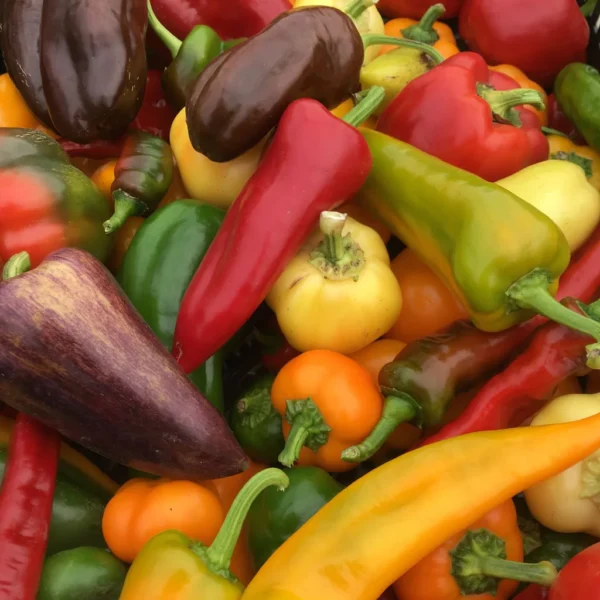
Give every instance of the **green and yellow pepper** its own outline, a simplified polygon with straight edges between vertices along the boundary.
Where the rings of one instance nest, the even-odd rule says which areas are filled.
[[[567,137],[560,135],[549,135],[547,137],[549,144],[549,158],[556,160],[565,160],[574,163],[581,167],[584,171],[588,180],[596,189],[600,191],[600,152],[587,146],[577,145]]]

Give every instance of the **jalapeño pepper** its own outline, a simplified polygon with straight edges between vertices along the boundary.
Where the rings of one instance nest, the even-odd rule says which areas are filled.
[[[123,262],[117,274],[117,279],[128,297],[157,336],[167,348],[171,348],[176,321],[181,301],[190,281],[219,229],[225,214],[223,210],[196,200],[184,199],[168,204],[149,217],[138,231],[125,255]],[[220,350],[190,374],[190,379],[216,408],[223,412],[222,371],[223,356]]]

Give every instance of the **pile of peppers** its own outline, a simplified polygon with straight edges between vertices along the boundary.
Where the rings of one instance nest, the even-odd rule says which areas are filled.
[[[488,600],[600,600],[600,3],[596,0],[109,0],[4,0],[0,14],[0,302],[6,301],[0,329],[0,599],[13,600]],[[201,439],[218,423],[239,452],[235,460],[180,437],[190,415],[207,414],[207,422],[192,423]],[[84,413],[107,416],[104,443]],[[147,424],[142,453],[135,422]],[[137,336],[128,342],[121,329],[130,322]],[[88,315],[80,308],[90,297],[98,300]],[[12,365],[31,370],[29,384]]]

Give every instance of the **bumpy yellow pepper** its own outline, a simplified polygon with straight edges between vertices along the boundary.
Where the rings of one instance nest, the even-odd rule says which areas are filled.
[[[554,135],[549,135],[548,140],[550,149],[549,154],[550,158],[570,161],[582,167],[586,173],[588,180],[596,189],[600,190],[600,153],[589,146],[582,146],[574,144],[570,139],[564,136]]]
[[[391,269],[388,252],[380,236],[372,229],[343,214],[335,212],[324,212],[321,216],[321,232],[316,232],[288,265],[268,294],[266,301],[276,314],[281,330],[290,344],[299,351],[326,349],[348,354],[362,349],[386,333],[396,322],[402,306],[401,289]]]

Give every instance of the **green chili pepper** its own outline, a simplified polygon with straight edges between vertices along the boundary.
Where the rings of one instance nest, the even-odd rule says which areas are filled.
[[[597,69],[589,65],[581,63],[571,63],[562,69],[555,81],[554,90],[556,99],[561,110],[569,120],[571,120],[588,144],[600,151],[600,112],[598,108],[600,104],[600,74]]]
[[[271,401],[270,392],[275,376],[268,373],[255,381],[235,404],[230,416],[230,425],[238,441],[249,457],[258,462],[268,464],[277,464],[279,454],[285,446],[285,441],[283,437],[281,416],[275,409]]]
[[[257,571],[279,547],[320,509],[345,488],[325,471],[317,467],[308,466],[283,470],[291,481],[284,495],[270,489],[263,491],[250,509],[247,521],[249,549]]]
[[[225,214],[223,210],[196,200],[185,199],[173,202],[161,208],[147,219],[139,229],[126,253],[117,275],[117,279],[130,300],[150,327],[165,346],[171,350],[177,316],[184,293],[222,223]],[[223,355],[220,351],[189,375],[190,379],[215,407],[223,412],[222,373]]]
[[[36,600],[118,600],[126,578],[127,569],[124,564],[107,551],[93,547],[80,547],[58,553],[46,560],[41,577]]]
[[[193,28],[183,42],[177,38],[160,23],[153,10],[149,0],[147,3],[149,24],[171,53],[174,59],[164,72],[162,78],[162,87],[168,102],[177,110],[181,110],[185,105],[189,90],[199,75],[212,60],[227,50],[242,42],[246,38],[223,41],[213,29],[206,25],[198,25]]]

